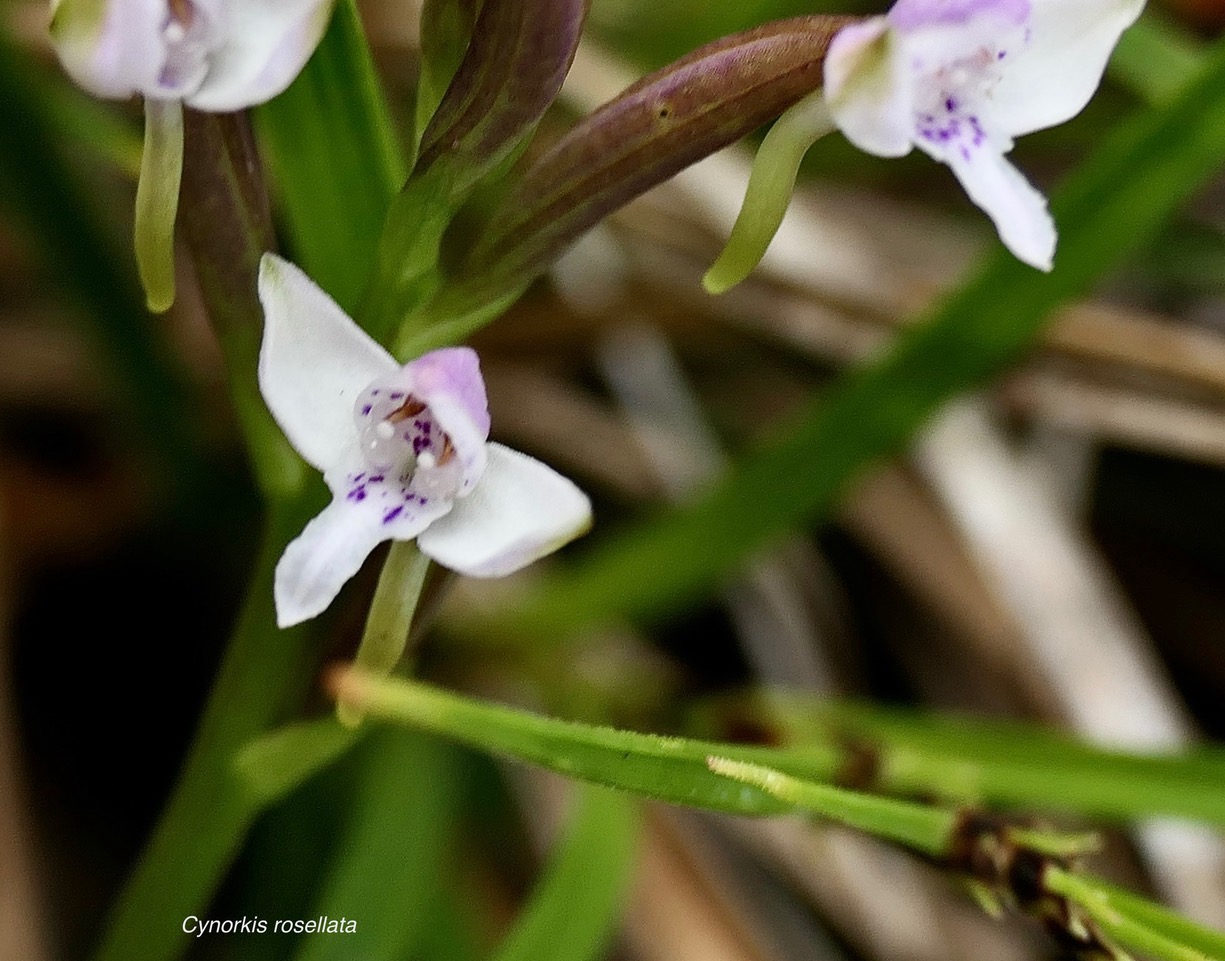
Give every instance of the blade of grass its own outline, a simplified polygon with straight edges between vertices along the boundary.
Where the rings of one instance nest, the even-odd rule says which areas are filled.
[[[892,793],[913,793],[965,802],[1071,812],[1118,821],[1156,814],[1177,815],[1225,826],[1225,751],[1219,748],[1201,748],[1170,755],[1138,755],[1108,750],[1063,735],[1022,724],[957,716],[944,717],[853,702],[818,701],[791,695],[772,695],[766,698],[724,699],[698,711],[692,732],[717,737],[721,730],[734,729],[746,718],[771,725],[775,739],[794,746],[842,744],[850,757],[858,757],[857,768],[868,771],[872,785]]]
[[[837,751],[817,749],[783,755],[768,749],[654,735],[559,720],[510,708],[479,702],[416,681],[371,677],[349,669],[333,675],[334,693],[359,706],[370,719],[403,724],[438,734],[477,749],[534,763],[564,775],[674,803],[744,814],[759,814],[780,810],[781,804],[760,791],[714,775],[705,766],[710,754],[773,765],[818,780],[829,780],[836,771]]]
[[[1160,109],[1147,109],[1112,132],[1060,189],[1052,206],[1061,234],[1055,271],[1045,275],[1029,269],[1000,249],[971,280],[934,309],[924,321],[901,334],[892,350],[877,362],[850,372],[828,393],[810,405],[766,446],[745,458],[728,477],[697,501],[610,536],[570,567],[545,578],[515,603],[457,625],[476,634],[552,638],[619,617],[659,618],[708,593],[742,560],[796,526],[825,519],[852,482],[875,462],[901,451],[915,431],[948,400],[999,375],[1027,351],[1055,309],[1140,248],[1197,188],[1225,163],[1225,43],[1215,44],[1202,69],[1181,93]]]
[[[611,934],[629,877],[638,830],[638,806],[634,800],[624,794],[584,785],[575,799],[576,809],[564,839],[507,938],[494,957],[494,961],[592,961],[599,956]]]
[[[1132,28],[1125,32],[1116,48],[1109,65],[1110,76],[1149,103],[1161,103],[1175,96],[1193,76],[1202,63],[1203,44],[1193,35],[1162,19],[1159,15],[1145,14]]]
[[[394,736],[393,732],[380,731],[367,738],[356,761],[357,779],[337,857],[330,866],[312,916],[358,919],[357,932],[340,938],[324,934],[303,937],[295,957],[299,961],[340,961],[357,957],[373,961],[393,961],[417,955],[417,945],[429,921],[428,906],[439,896],[437,890],[456,811],[459,780],[453,749],[433,738]]]
[[[1210,958],[1225,959],[1225,933],[1207,929],[1172,911],[1135,894],[1104,882],[1098,882],[1097,887],[1104,899],[1116,908],[1147,928],[1175,942],[1183,944]]]
[[[1220,936],[1189,921],[1175,916],[1135,895],[1122,899],[1095,879],[1080,876],[1052,867],[1047,870],[1044,880],[1047,890],[1064,897],[1078,906],[1097,924],[1106,935],[1124,947],[1160,961],[1223,961],[1225,954],[1221,952]],[[1179,923],[1170,924],[1171,916]]]
[[[353,0],[340,0],[322,44],[293,84],[281,95],[254,111],[257,130],[276,184],[295,260],[352,316],[367,281],[388,207],[408,173],[399,136],[390,118]]]

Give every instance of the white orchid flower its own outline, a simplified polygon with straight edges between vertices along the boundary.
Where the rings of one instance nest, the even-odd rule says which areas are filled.
[[[172,246],[182,161],[183,139],[182,105],[209,112],[235,111],[262,103],[282,92],[299,73],[323,37],[335,0],[53,0],[51,31],[55,48],[65,69],[80,86],[98,97],[122,99],[141,94],[146,104],[146,144],[137,196],[136,246],[138,263],[151,310],[166,310],[174,300],[174,283]]]
[[[324,34],[334,0],[54,0],[52,7],[52,35],[64,68],[85,89],[102,98],[125,98],[138,94],[153,100],[180,101],[205,112],[235,111],[267,101],[285,89],[302,68]]]
[[[496,577],[509,574],[565,544],[591,526],[591,502],[572,482],[530,457],[487,440],[490,424],[485,391],[475,352],[466,347],[435,350],[401,367],[297,267],[269,253],[261,261],[259,293],[266,314],[258,381],[270,411],[302,458],[322,472],[334,499],[287,548],[275,571],[275,595],[278,623],[285,628],[323,612],[376,545],[387,540],[416,540],[420,551],[444,566],[473,577]]]
[[[1006,158],[1014,137],[1061,123],[1078,114],[1097,88],[1110,55],[1122,32],[1139,17],[1144,0],[898,0],[887,14],[843,28],[832,41],[825,63],[825,94],[834,122],[859,149],[883,157],[903,156],[915,146],[951,168],[973,201],[991,217],[1004,244],[1021,260],[1041,270],[1050,270],[1057,235],[1044,198]]]

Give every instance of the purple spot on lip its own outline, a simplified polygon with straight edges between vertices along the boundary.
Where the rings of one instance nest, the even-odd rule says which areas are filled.
[[[398,506],[386,512],[383,517],[383,523],[386,524],[391,522],[397,518],[403,511],[403,506]]]
[[[346,499],[353,502],[362,502],[367,496],[365,489],[361,487],[356,487],[349,492]]]
[[[952,97],[948,97],[945,101],[945,108],[950,112],[954,111],[957,107],[957,101]]]
[[[997,60],[1002,60],[1006,58],[1007,51],[1002,50],[997,53]]]
[[[403,392],[399,391],[396,391],[389,394],[389,398],[393,400],[400,400],[405,396]]]
[[[378,389],[371,389],[370,393],[372,397],[373,396],[378,396],[380,392]]]
[[[363,417],[369,415],[372,409],[372,404],[367,404],[362,406],[361,413]]]
[[[352,482],[356,484],[363,480],[366,476],[365,472],[360,472],[352,477]]]
[[[385,475],[378,474],[376,475],[372,475],[369,479],[369,483],[383,483],[385,480]]]

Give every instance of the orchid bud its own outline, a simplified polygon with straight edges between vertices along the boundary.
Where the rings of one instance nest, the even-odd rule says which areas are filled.
[[[688,166],[743,137],[821,86],[823,57],[832,38],[853,17],[810,16],[776,22],[713,42],[639,81],[579,123],[527,170],[498,206],[463,271],[481,277],[533,274],[545,268],[566,246],[604,217]]]
[[[459,171],[456,188],[461,191],[500,164],[524,143],[557,95],[573,59],[588,8],[587,0],[486,0],[480,8],[464,58],[423,135],[417,174],[441,162]]]

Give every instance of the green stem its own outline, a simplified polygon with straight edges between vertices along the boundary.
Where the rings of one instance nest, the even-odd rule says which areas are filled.
[[[431,561],[418,550],[414,541],[393,541],[383,566],[354,663],[359,669],[376,676],[386,676],[396,667],[405,652],[413,619]],[[337,702],[337,716],[344,725],[354,726],[362,720],[363,712],[342,699]]]
[[[206,115],[190,111],[184,121],[192,148],[185,156],[182,186],[185,230],[194,258],[201,290],[226,357],[232,399],[259,482],[269,503],[269,525],[247,599],[175,791],[115,908],[97,954],[97,961],[168,961],[178,955],[187,939],[181,928],[184,917],[204,911],[261,807],[260,796],[246,790],[234,767],[236,754],[247,742],[293,716],[304,698],[316,660],[307,641],[319,630],[317,621],[285,631],[276,628],[273,595],[274,568],[289,540],[298,534],[317,506],[302,465],[271,418],[259,394],[256,371],[262,316],[256,293],[256,274],[261,253],[273,246],[270,216],[249,131],[243,115]]]
[[[149,310],[158,314],[168,310],[175,300],[174,227],[177,215],[183,158],[184,132],[182,103],[177,100],[147,99],[145,103],[145,138],[136,197],[134,236],[136,259]]]
[[[1209,954],[1169,937],[1135,917],[1112,898],[1110,892],[1102,889],[1091,879],[1051,866],[1045,872],[1044,883],[1047,890],[1064,897],[1078,906],[1095,922],[1106,935],[1123,946],[1162,961],[1220,961],[1221,955]]]
[[[722,293],[744,280],[763,258],[784,217],[790,202],[801,161],[808,150],[818,139],[834,129],[834,124],[824,97],[824,89],[819,89],[783,113],[767,134],[756,155],[742,207],[724,249],[703,278],[703,285],[710,294]]]
[[[113,912],[93,961],[167,961],[178,956],[188,939],[180,927],[185,916],[203,911],[264,803],[235,774],[233,759],[246,742],[289,717],[301,701],[313,675],[314,659],[308,626],[281,631],[275,627],[272,586],[274,568],[288,539],[299,532],[311,506],[296,500],[275,505],[246,602],[174,793]]]

